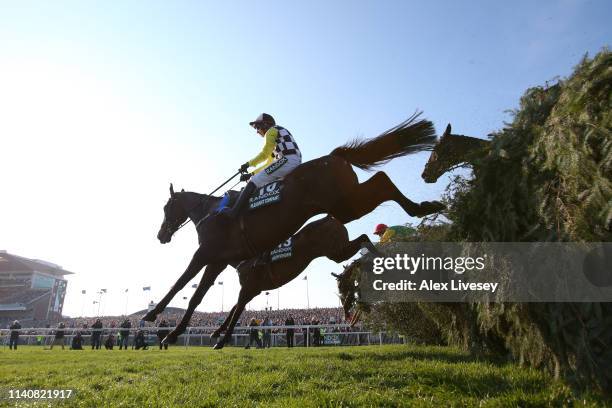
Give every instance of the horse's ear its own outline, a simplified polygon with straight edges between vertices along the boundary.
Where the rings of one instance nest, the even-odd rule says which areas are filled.
[[[181,192],[185,192],[185,190],[183,189],[181,189]]]
[[[173,197],[174,197],[175,193],[173,188],[173,184],[171,182],[170,184],[170,196]]]
[[[444,133],[442,137],[445,137],[450,136],[451,132],[451,124],[449,123],[446,128]]]
[[[340,279],[341,275],[340,277],[340,274],[337,274],[333,272],[331,272],[331,275],[335,277],[336,279]]]

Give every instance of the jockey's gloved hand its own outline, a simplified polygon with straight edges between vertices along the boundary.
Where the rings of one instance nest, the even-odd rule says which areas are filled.
[[[242,173],[240,177],[240,181],[247,181],[252,177],[252,173]]]
[[[249,166],[249,162],[244,163],[239,169],[240,174],[241,173],[245,173],[248,170]]]

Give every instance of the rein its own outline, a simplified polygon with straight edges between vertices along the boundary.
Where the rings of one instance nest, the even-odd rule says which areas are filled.
[[[196,231],[199,226],[207,217],[205,215],[203,218],[198,221],[195,225]],[[239,181],[236,183],[227,190],[226,189],[226,193],[231,190],[238,185],[241,181]],[[191,221],[190,217],[189,219],[179,227],[179,229]],[[196,208],[198,206],[195,206],[192,210]]]
[[[234,178],[242,172],[238,171],[215,189],[210,193],[207,195],[211,196],[216,192],[222,187],[228,183]],[[176,229],[172,234],[176,233],[177,232],[191,221],[191,218],[188,216],[187,220],[176,228]],[[186,212],[189,214],[201,204],[202,203],[198,203],[198,204],[194,206]],[[226,192],[230,190],[239,184],[241,182],[239,179],[239,181],[229,188]],[[203,217],[196,225],[196,229],[198,226],[206,217]],[[170,228],[167,228],[169,233],[170,232]]]

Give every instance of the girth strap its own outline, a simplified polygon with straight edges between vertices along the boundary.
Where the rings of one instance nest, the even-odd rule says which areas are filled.
[[[255,260],[252,265],[252,271],[254,272],[257,268],[261,267],[263,269],[262,273],[268,276],[271,284],[275,287],[279,287],[281,280],[279,274],[274,270],[271,259],[268,253],[268,256],[261,256]]]

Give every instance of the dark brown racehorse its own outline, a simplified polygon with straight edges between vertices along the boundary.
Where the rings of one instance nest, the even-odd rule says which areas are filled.
[[[434,183],[445,173],[459,167],[472,164],[486,153],[490,145],[488,140],[451,133],[451,125],[448,124],[444,133],[435,145],[421,177],[428,183]],[[331,273],[336,279],[346,320],[353,326],[358,320],[362,309],[358,307],[358,292],[359,274],[357,269],[360,265],[360,261],[356,260],[344,268],[343,272],[339,274]]]
[[[245,211],[237,223],[224,216],[207,216],[196,225],[200,244],[187,268],[168,293],[143,319],[149,321],[155,321],[157,315],[162,312],[171,300],[202,268],[206,267],[201,283],[204,293],[213,285],[216,278],[227,265],[249,259],[271,250],[294,233],[310,218],[318,214],[328,213],[344,224],[355,220],[370,212],[383,202],[391,200],[399,204],[409,215],[421,217],[439,211],[444,208],[440,202],[427,202],[415,203],[403,195],[384,172],[378,172],[364,183],[360,183],[351,165],[367,170],[395,158],[430,149],[436,138],[432,123],[426,120],[418,120],[415,116],[372,140],[356,141],[335,149],[328,155],[302,164],[284,179],[281,202],[252,211]],[[177,228],[189,217],[189,208],[185,207],[180,213],[166,213],[158,235],[160,243],[168,243]]]
[[[451,125],[449,124],[431,153],[422,175],[423,180],[428,183],[435,183],[443,174],[456,168],[472,164],[486,153],[491,143],[487,140],[461,135],[451,134]]]
[[[307,225],[291,238],[291,256],[272,261],[270,253],[240,263],[236,268],[239,275],[241,289],[237,304],[230,310],[229,314],[221,326],[210,336],[217,337],[225,330],[225,334],[213,348],[218,349],[223,347],[231,337],[233,330],[245,307],[250,301],[264,291],[276,289],[295,279],[314,259],[324,256],[336,262],[342,262],[353,256],[363,246],[376,254],[376,249],[365,233],[351,241],[347,230],[342,223],[330,216],[323,218]],[[204,286],[200,285],[190,301],[189,306],[181,321],[177,326],[163,341],[174,343],[179,335],[184,332],[195,309],[204,297]]]

